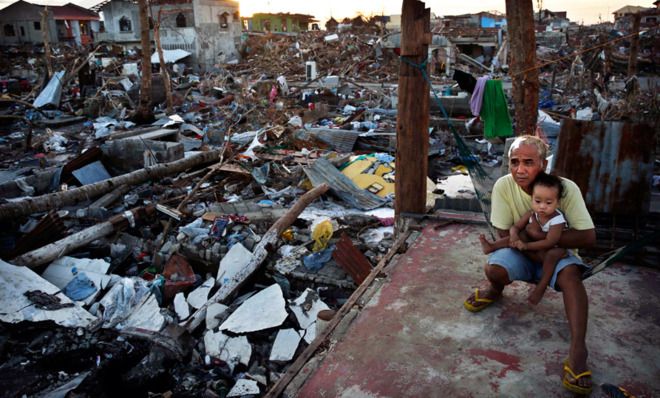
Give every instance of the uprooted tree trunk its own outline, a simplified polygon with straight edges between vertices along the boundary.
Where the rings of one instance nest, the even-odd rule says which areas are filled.
[[[221,302],[234,294],[250,276],[256,271],[266,258],[268,254],[268,247],[272,246],[276,243],[283,231],[293,223],[306,207],[329,189],[328,184],[323,184],[302,195],[288,212],[275,222],[263,236],[253,252],[253,256],[247,265],[234,278],[222,285],[218,291],[200,308],[187,320],[186,327],[189,332],[193,331],[200,325],[206,314],[206,310],[210,304]]]
[[[152,81],[151,64],[151,48],[149,34],[149,17],[147,0],[138,0],[140,21],[141,41],[142,56],[141,75],[140,96],[136,119],[143,122],[153,119],[153,113],[151,107],[151,85]]]
[[[104,222],[85,229],[60,240],[30,252],[24,254],[12,260],[13,264],[26,266],[30,268],[35,268],[41,265],[49,263],[77,249],[84,247],[95,240],[99,239],[118,231],[129,225],[133,226],[136,220],[143,217],[143,213],[147,215],[153,214],[155,210],[153,206],[145,208],[141,207],[119,214]]]
[[[196,166],[217,161],[221,155],[222,150],[204,152],[191,157],[164,164],[159,164],[109,179],[66,191],[53,193],[6,204],[0,206],[0,220],[23,216],[71,205],[94,198],[111,191],[124,184],[131,186],[139,184],[149,180],[154,180],[189,169]]]
[[[173,103],[171,83],[169,72],[167,69],[163,52],[160,39],[160,30],[162,10],[159,10],[158,17],[154,27],[154,39],[159,58],[159,62],[161,75],[163,79],[166,97],[167,111],[168,115],[173,113]]]

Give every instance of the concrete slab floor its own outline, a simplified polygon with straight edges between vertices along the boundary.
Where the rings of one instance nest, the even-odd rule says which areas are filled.
[[[518,282],[506,288],[503,299],[480,313],[472,314],[463,308],[462,303],[473,287],[479,286],[484,279],[482,269],[486,257],[480,251],[478,236],[486,227],[454,224],[435,229],[430,225],[391,269],[388,281],[368,303],[340,340],[331,348],[323,361],[298,392],[299,397],[557,397],[574,396],[561,386],[562,362],[567,355],[570,335],[560,294],[550,289],[537,307],[527,304],[527,294],[532,285]],[[588,363],[593,372],[594,396],[601,397],[599,384],[609,383],[623,386],[639,398],[660,396],[660,313],[655,305],[659,302],[660,270],[616,264],[586,281],[590,309],[587,342],[590,353]]]

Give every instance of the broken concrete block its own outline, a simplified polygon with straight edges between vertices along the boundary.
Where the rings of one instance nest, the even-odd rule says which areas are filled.
[[[170,142],[158,141],[147,139],[140,139],[126,138],[107,142],[101,146],[102,149],[111,166],[122,172],[128,172],[144,168],[144,154],[146,150],[157,163],[167,163],[185,158],[183,144],[176,142]]]
[[[306,342],[311,343],[316,336],[316,324],[317,316],[320,311],[330,309],[319,297],[315,291],[309,288],[307,288],[304,292],[289,305],[289,307],[296,317],[301,328],[305,329],[306,331],[304,338]]]
[[[216,332],[208,331],[204,336],[204,343],[206,354],[212,357],[218,358],[227,363],[232,372],[237,364],[249,365],[252,349],[250,344],[245,336],[231,337],[221,332]]]
[[[80,306],[75,304],[61,292],[59,288],[42,278],[33,271],[26,267],[19,267],[0,260],[0,300],[3,304],[3,308],[0,312],[0,321],[11,323],[18,323],[24,321],[34,322],[50,320],[65,327],[88,327],[96,318]],[[26,297],[25,292],[39,291],[56,299],[63,307],[56,310],[42,309],[35,305]]]
[[[162,314],[161,315],[157,299],[153,294],[149,294],[148,296],[144,297],[140,305],[134,307],[132,311],[122,326],[126,329],[130,328],[145,331],[150,331],[156,333],[160,332],[165,326],[166,321]]]
[[[273,344],[269,359],[270,361],[287,362],[291,360],[294,356],[301,339],[300,333],[294,329],[284,329],[279,331]]]
[[[230,315],[228,319],[220,326],[220,330],[228,330],[235,333],[244,333],[271,328],[281,325],[287,317],[284,300],[281,288],[278,284],[274,284],[269,287],[261,291],[248,299]]]
[[[248,265],[254,255],[240,243],[236,243],[222,259],[219,266],[217,280],[220,284],[226,284],[230,281]]]
[[[206,329],[209,330],[215,329],[216,327],[220,325],[220,320],[219,318],[229,307],[219,303],[213,303],[207,307],[206,312]]]
[[[190,316],[190,311],[188,303],[185,298],[184,293],[180,292],[175,295],[174,302],[175,311],[177,314],[179,321],[182,321],[186,319]]]
[[[260,394],[260,390],[258,386],[256,381],[245,379],[239,379],[234,386],[229,392],[227,396],[228,398],[233,397],[239,397],[247,395],[256,395]]]
[[[187,299],[189,304],[194,308],[197,309],[201,308],[208,300],[208,295],[210,291],[213,287],[215,283],[215,278],[209,278],[200,286],[188,295]]]

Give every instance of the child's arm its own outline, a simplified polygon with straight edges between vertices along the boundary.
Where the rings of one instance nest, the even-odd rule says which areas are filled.
[[[530,217],[532,216],[533,212],[530,210],[524,214],[520,219],[515,222],[513,226],[510,227],[509,232],[509,242],[512,244],[517,241],[520,240],[519,235],[520,231],[524,230],[526,226],[529,222]]]
[[[544,239],[532,242],[524,243],[522,246],[521,250],[530,250],[534,251],[541,250],[547,250],[552,248],[556,246],[560,239],[564,226],[563,222],[562,224],[555,224],[550,227],[549,231]]]

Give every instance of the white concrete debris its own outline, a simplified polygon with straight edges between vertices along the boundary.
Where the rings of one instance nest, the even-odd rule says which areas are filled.
[[[66,256],[56,260],[48,266],[41,276],[59,288],[64,289],[71,280],[74,279],[76,273],[83,272],[94,284],[97,290],[95,294],[90,295],[87,299],[83,300],[85,304],[90,304],[95,301],[101,291],[107,288],[112,278],[107,272],[111,264],[101,259],[90,259],[86,258],[80,259]]]
[[[182,321],[186,319],[190,316],[190,311],[188,303],[186,300],[183,292],[180,292],[175,295],[174,302],[174,307],[178,317],[179,321]]]
[[[444,196],[452,198],[475,198],[476,196],[475,190],[469,175],[458,174],[456,175],[452,175],[436,184],[436,189],[440,189],[444,191]]]
[[[204,344],[207,355],[217,358],[227,363],[232,372],[237,364],[241,363],[248,367],[251,355],[252,348],[246,336],[231,337],[221,332],[216,332],[208,331],[204,336]]]
[[[217,318],[224,313],[229,307],[225,305],[218,303],[213,303],[208,306],[206,310],[206,329],[209,330],[215,329],[216,327],[220,325],[220,320]]]
[[[306,342],[311,343],[316,336],[316,327],[315,323],[317,319],[318,312],[329,309],[329,307],[320,299],[315,291],[309,288],[307,288],[303,293],[290,304],[289,307],[296,317],[301,328],[305,329],[305,333],[304,338]]]
[[[165,319],[162,314],[157,299],[152,293],[144,299],[141,305],[134,308],[126,320],[124,326],[125,330],[131,328],[155,332],[159,332],[165,325]]]
[[[260,390],[258,386],[256,381],[245,379],[239,379],[234,386],[229,392],[227,396],[228,398],[233,397],[239,397],[245,395],[256,395],[260,394]]]
[[[301,339],[300,333],[294,329],[284,329],[279,331],[274,342],[269,358],[270,361],[288,362],[293,358]]]
[[[193,308],[198,309],[202,307],[208,300],[208,296],[210,291],[213,287],[215,283],[215,278],[211,278],[207,279],[203,284],[189,294],[187,298],[188,302]]]
[[[18,323],[24,321],[34,322],[52,320],[57,324],[67,327],[86,327],[96,320],[94,316],[75,303],[73,307],[62,308],[57,310],[45,310],[36,308],[23,293],[30,291],[40,291],[57,297],[63,305],[74,303],[61,292],[59,288],[41,277],[27,267],[20,267],[0,260],[0,303],[4,303],[0,312],[0,321],[11,323]]]
[[[223,285],[229,283],[240,271],[244,269],[251,260],[254,255],[240,243],[237,243],[232,246],[226,255],[222,259],[219,266],[217,277],[218,282]]]
[[[278,326],[282,324],[287,316],[282,290],[278,284],[274,284],[269,287],[256,294],[248,299],[230,315],[228,319],[220,326],[220,330],[228,330],[235,333],[245,333],[269,328]]]

